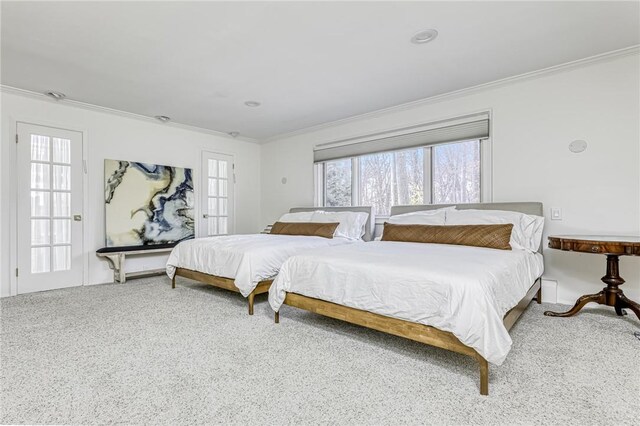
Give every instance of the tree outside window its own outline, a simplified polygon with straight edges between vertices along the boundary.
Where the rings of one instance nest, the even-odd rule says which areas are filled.
[[[405,205],[431,203],[437,204],[456,203],[471,203],[480,201],[480,140],[474,140],[399,151],[377,153],[358,157],[331,161],[324,163],[324,206],[351,206],[354,189],[352,185],[352,167],[357,166],[356,192],[359,205],[371,205],[376,215],[389,215],[392,205]],[[425,198],[425,181],[431,184]],[[425,163],[425,157],[429,153],[431,161]]]
[[[433,175],[433,204],[473,203],[480,202],[480,144],[478,140],[437,146],[432,147]]]
[[[423,204],[423,184],[424,180],[423,171],[424,156],[423,149],[414,149],[402,151],[373,154],[359,157],[360,182],[360,205],[373,205],[375,214],[382,215],[389,214],[392,205]]]
[[[332,161],[325,163],[325,206],[336,207],[351,206],[352,198],[352,180],[351,159],[342,159],[340,160]]]

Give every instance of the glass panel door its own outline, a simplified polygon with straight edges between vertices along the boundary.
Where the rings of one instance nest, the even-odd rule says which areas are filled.
[[[27,124],[19,122],[18,128],[18,292],[23,293],[65,287],[82,284],[82,175],[82,135],[76,132]]]
[[[207,190],[203,192],[202,205],[203,210],[200,235],[205,236],[227,235],[233,233],[233,198],[234,170],[233,157],[228,155],[207,152],[203,152],[203,187]]]

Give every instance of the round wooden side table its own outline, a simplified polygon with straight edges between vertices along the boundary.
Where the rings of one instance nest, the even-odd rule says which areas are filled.
[[[558,317],[569,317],[575,315],[588,303],[593,302],[614,307],[618,316],[624,315],[622,309],[631,309],[640,320],[640,304],[628,299],[619,287],[626,281],[619,274],[619,256],[627,255],[632,256],[640,256],[640,237],[634,236],[608,236],[586,235],[574,235],[572,236],[552,236],[548,237],[550,248],[568,251],[599,254],[606,255],[607,259],[606,275],[601,280],[607,285],[600,293],[581,296],[569,311],[561,313],[546,311],[543,315]]]

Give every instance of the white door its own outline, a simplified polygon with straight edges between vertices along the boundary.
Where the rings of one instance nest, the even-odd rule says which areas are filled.
[[[17,123],[17,201],[17,286],[18,294],[82,285],[83,278],[82,243],[83,238],[82,211],[83,180],[82,171],[82,134],[78,132],[23,123]]]
[[[202,157],[202,174],[201,209],[202,213],[199,230],[199,236],[210,236],[231,234],[234,230],[234,187],[235,179],[233,157],[229,155],[214,153],[204,151]]]

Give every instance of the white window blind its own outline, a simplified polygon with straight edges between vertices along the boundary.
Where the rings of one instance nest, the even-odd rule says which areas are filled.
[[[429,146],[437,144],[467,140],[481,140],[489,137],[489,115],[484,113],[464,118],[440,122],[425,126],[420,125],[421,129],[411,128],[378,134],[367,137],[335,142],[317,146],[314,150],[314,162],[321,162],[382,152]]]

